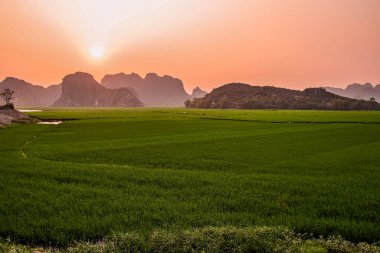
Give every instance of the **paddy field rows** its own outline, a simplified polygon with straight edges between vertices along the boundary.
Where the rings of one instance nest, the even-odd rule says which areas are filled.
[[[69,109],[58,108],[28,113],[42,119],[58,119],[64,122],[59,125],[43,125],[27,124],[15,125],[0,130],[0,236],[21,242],[48,245],[66,245],[78,240],[96,240],[115,232],[133,232],[148,234],[155,229],[190,229],[208,226],[220,227],[283,226],[298,232],[325,236],[338,234],[351,241],[375,242],[380,240],[380,112],[370,112],[227,110],[149,109]]]

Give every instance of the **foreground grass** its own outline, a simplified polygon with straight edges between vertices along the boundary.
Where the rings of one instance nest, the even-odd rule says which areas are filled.
[[[344,240],[339,237],[330,237],[326,239],[310,239],[286,229],[278,227],[254,227],[246,228],[224,227],[218,228],[210,227],[200,229],[184,230],[174,231],[156,230],[146,236],[136,233],[115,233],[96,243],[86,242],[81,242],[73,244],[66,249],[42,248],[35,248],[18,245],[7,242],[0,243],[0,251],[5,252],[46,252],[89,253],[134,252],[150,252],[154,253],[165,252],[227,252],[310,252],[320,253],[327,252],[350,252],[373,253],[380,252],[380,247],[376,245],[364,243],[354,244]]]
[[[281,226],[288,227],[298,233],[311,233],[315,236],[340,236],[352,242],[376,242],[380,240],[380,134],[380,113],[374,112],[255,111],[162,109],[66,110],[60,109],[31,113],[42,118],[73,119],[57,126],[35,125],[16,125],[0,131],[0,236],[24,244],[66,247],[75,241],[100,240],[114,232],[135,231],[145,242],[153,230],[166,229],[179,231],[207,226],[234,226],[238,227],[263,226]]]

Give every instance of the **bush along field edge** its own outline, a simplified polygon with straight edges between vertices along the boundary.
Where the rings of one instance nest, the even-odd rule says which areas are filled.
[[[183,230],[153,230],[149,235],[142,235],[134,232],[126,233],[114,233],[101,241],[93,242],[77,242],[65,248],[39,248],[16,244],[4,239],[0,242],[0,253],[11,252],[28,252],[39,253],[43,252],[98,253],[121,252],[153,252],[157,253],[162,252],[362,252],[375,253],[380,252],[380,242],[371,244],[367,243],[353,243],[345,240],[339,236],[335,236],[324,238],[313,238],[307,235],[298,234],[286,228],[280,227],[249,227],[245,228],[229,227],[206,227],[197,229]]]

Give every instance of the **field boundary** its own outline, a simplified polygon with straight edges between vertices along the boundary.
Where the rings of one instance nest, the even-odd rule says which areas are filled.
[[[323,253],[332,252],[357,252],[380,253],[380,248],[379,244],[359,243],[356,244],[345,240],[339,236],[332,236],[325,238],[314,238],[309,235],[298,234],[284,227],[268,227],[264,226],[248,227],[238,227],[228,226],[226,227],[210,227],[196,228],[184,230],[176,230],[156,229],[145,235],[134,232],[122,233],[113,233],[99,241],[83,241],[75,242],[70,245],[57,248],[48,247],[44,248],[16,244],[9,240],[2,242],[0,239],[0,252],[18,252],[23,253],[36,252],[57,253],[61,252],[84,253],[135,252],[153,253],[174,252],[247,252],[319,252]]]
[[[213,120],[232,121],[246,122],[263,123],[275,123],[284,124],[288,123],[290,124],[294,123],[301,124],[375,124],[379,126],[380,122],[369,122],[349,121],[273,121],[263,120],[243,119],[223,118],[203,117],[199,117],[199,119],[205,120]]]

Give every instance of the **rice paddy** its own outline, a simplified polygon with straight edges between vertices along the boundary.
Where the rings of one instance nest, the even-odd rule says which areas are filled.
[[[38,118],[51,121],[64,121],[58,125],[19,124],[0,130],[0,237],[27,244],[66,246],[79,240],[99,240],[115,232],[134,232],[145,235],[156,229],[195,229],[209,226],[216,227],[232,226],[242,228],[257,226],[284,227],[315,237],[337,235],[354,242],[375,242],[380,240],[380,112],[368,112],[237,110],[143,109],[68,109],[58,108],[27,112]]]

